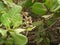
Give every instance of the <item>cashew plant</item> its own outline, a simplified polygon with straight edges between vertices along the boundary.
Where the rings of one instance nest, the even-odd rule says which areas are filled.
[[[24,31],[26,30],[19,27],[21,26],[23,22],[22,21],[22,17],[20,13],[21,13],[22,7],[15,4],[14,4],[12,0],[0,0],[0,45],[5,45],[3,44],[8,45],[25,45],[27,43],[27,39],[28,40],[26,36],[22,35],[20,32]]]

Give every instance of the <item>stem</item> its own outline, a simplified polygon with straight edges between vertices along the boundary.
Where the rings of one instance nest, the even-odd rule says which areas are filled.
[[[59,8],[60,10],[60,6],[59,6],[54,10],[52,11],[56,12]]]

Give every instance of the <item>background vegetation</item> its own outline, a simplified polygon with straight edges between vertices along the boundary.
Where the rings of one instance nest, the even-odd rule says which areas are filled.
[[[58,45],[60,42],[60,0],[0,0],[0,45]]]

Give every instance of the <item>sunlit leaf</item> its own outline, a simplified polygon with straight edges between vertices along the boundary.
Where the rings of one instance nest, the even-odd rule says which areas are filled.
[[[57,0],[57,1],[60,6],[60,0]]]
[[[11,23],[9,15],[6,13],[2,15],[1,18],[1,23],[5,26],[7,27],[5,28],[10,28],[10,25]]]
[[[41,16],[44,17],[42,18],[49,19],[53,17],[53,14],[50,14],[48,15]]]
[[[14,1],[12,0],[5,0],[12,3]]]
[[[14,5],[9,11],[8,14],[10,15],[12,23],[14,28],[17,27],[22,24],[22,17],[19,13],[21,12],[22,8],[23,7]],[[12,15],[12,16],[11,17],[11,15]]]
[[[26,31],[31,31],[37,26],[32,26],[34,27],[30,27],[26,28]]]
[[[6,38],[7,32],[7,30],[1,29],[0,27],[0,32],[4,38],[5,36]]]
[[[21,32],[25,31],[25,29],[19,28],[17,29],[14,30],[14,31],[19,34]]]
[[[3,14],[1,17],[1,21],[3,25],[9,28],[10,28],[11,24],[11,22],[14,28],[17,27],[22,24],[22,16],[18,14],[21,12],[22,8],[21,6],[14,5],[14,6],[10,8],[8,12]]]
[[[12,37],[13,38],[16,45],[25,45],[27,42],[27,37],[23,36],[25,35],[14,33],[16,32],[12,32],[10,33]]]

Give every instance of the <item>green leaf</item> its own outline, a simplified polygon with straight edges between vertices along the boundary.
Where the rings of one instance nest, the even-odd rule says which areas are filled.
[[[9,15],[6,13],[2,15],[1,18],[1,23],[5,26],[7,27],[5,28],[10,28],[10,25],[11,23]]]
[[[16,14],[19,14],[21,12],[22,8],[23,7],[13,4],[12,5],[12,6],[8,13],[13,16]]]
[[[6,38],[7,32],[7,30],[1,29],[0,27],[0,32],[4,38],[5,36]]]
[[[46,0],[45,5],[51,10],[49,11],[53,11],[56,7],[57,8],[58,5],[57,0]]]
[[[14,1],[12,0],[5,0],[12,3]]]
[[[60,0],[57,0],[57,1],[60,6]]]
[[[26,0],[25,3],[25,5],[27,8],[33,5],[32,0]]]
[[[27,42],[27,37],[24,36],[24,35],[13,32],[10,32],[11,35],[14,40],[15,44],[18,45],[25,45]]]
[[[22,7],[21,6],[13,5],[14,6],[10,8],[8,12],[3,14],[1,17],[1,23],[5,26],[9,28],[10,28],[11,24],[11,22],[14,28],[17,27],[22,24],[22,17],[23,16],[19,15],[22,9]]]
[[[44,30],[44,26],[43,28],[44,24],[43,21],[41,21],[38,29],[41,36],[45,36],[46,34]]]
[[[47,21],[47,25],[50,25],[54,23],[56,21],[54,19],[50,19],[48,20]]]
[[[26,31],[31,31],[36,27],[34,26],[32,27],[30,27],[26,28]]]
[[[4,41],[0,36],[0,45],[2,45]]]
[[[37,44],[42,42],[43,40],[43,38],[41,37],[36,37],[35,42],[36,40]]]
[[[9,10],[8,14],[10,15],[12,23],[14,28],[17,27],[22,24],[22,15],[21,17],[20,13],[22,9],[22,7],[20,6],[15,5]]]
[[[20,15],[15,15],[12,20],[12,24],[14,28],[17,27],[22,24],[22,16]]]
[[[54,15],[55,14],[51,14],[47,15],[41,16],[47,20],[53,17]]]
[[[10,2],[12,5],[13,1],[14,0],[1,0],[5,3],[3,4],[9,5]]]
[[[13,45],[13,38],[9,38],[5,41],[6,45]]]
[[[43,4],[39,2],[35,2],[32,7],[32,12],[41,16],[45,14],[46,13],[46,9],[44,5],[45,4]]]
[[[46,39],[47,44],[51,45],[50,44],[50,40],[51,39],[47,38]]]
[[[0,11],[5,11],[6,9],[6,7],[2,1],[0,1]]]
[[[50,45],[50,41],[49,38],[46,37],[44,40],[45,45]]]
[[[34,27],[35,26],[37,26],[41,25],[42,21],[36,21],[38,22],[33,22]]]

